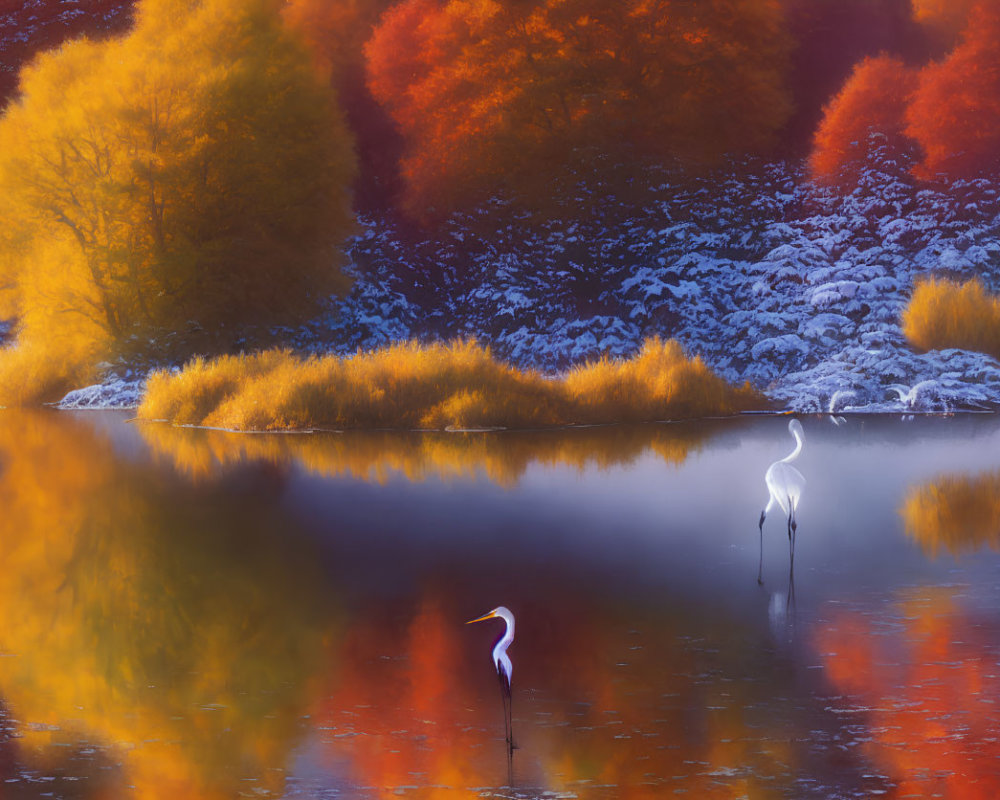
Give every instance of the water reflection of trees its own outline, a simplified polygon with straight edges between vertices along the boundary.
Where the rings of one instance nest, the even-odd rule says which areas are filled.
[[[744,674],[742,632],[734,625],[697,622],[704,640],[687,637],[683,612],[644,611],[628,604],[613,609],[571,586],[548,587],[544,602],[523,610],[511,654],[514,661],[515,784],[528,792],[570,793],[581,798],[607,796],[609,785],[615,798],[658,798],[678,790],[701,798],[793,796],[801,750],[788,735],[788,710],[781,671],[743,680],[721,678]],[[323,747],[329,762],[351,773],[351,781],[387,795],[420,779],[422,797],[455,797],[474,787],[495,786],[507,780],[500,695],[489,662],[489,648],[500,630],[473,630],[462,626],[461,602],[444,591],[430,591],[411,614],[401,614],[398,605],[355,617],[337,653],[338,678],[313,716],[330,732]]]
[[[18,724],[18,752],[27,764],[43,765],[54,774],[87,741],[105,746],[122,765],[122,780],[143,798],[228,798],[248,789],[266,797],[283,795],[283,769],[299,734],[299,716],[308,704],[308,682],[324,662],[330,605],[314,554],[250,492],[220,492],[171,483],[149,468],[118,460],[109,442],[65,416],[6,411],[0,419],[0,564],[0,649],[11,657],[0,658],[0,691]]]
[[[383,483],[391,474],[400,474],[415,482],[433,477],[446,480],[472,478],[481,473],[499,485],[515,485],[531,464],[567,465],[580,469],[591,467],[603,469],[629,464],[648,452],[671,464],[680,464],[720,429],[720,424],[663,424],[595,427],[523,432],[455,433],[386,431],[301,434],[247,434],[146,423],[139,426],[143,437],[153,452],[167,460],[183,473],[199,479],[219,474],[225,466],[245,461],[261,460],[281,464],[297,464],[314,473],[328,477],[345,476]]]
[[[1000,675],[996,670],[1000,624],[996,618],[983,618],[962,609],[949,589],[915,590],[897,602],[888,615],[846,611],[835,612],[816,640],[817,651],[823,654],[826,674],[838,695],[837,706],[853,720],[856,739],[843,742],[844,746],[862,748],[895,786],[894,797],[997,798],[1000,794],[1000,720],[995,701],[1000,691]]]
[[[930,482],[910,488],[900,511],[906,532],[930,555],[935,556],[943,549],[953,555],[976,550],[984,546],[1000,551],[1000,472],[987,472],[976,476],[960,475],[943,475]]]

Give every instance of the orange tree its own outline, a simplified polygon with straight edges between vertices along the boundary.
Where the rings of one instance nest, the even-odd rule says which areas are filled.
[[[788,41],[782,9],[777,0],[538,0],[406,0],[385,13],[366,47],[369,87],[392,115],[406,140],[402,169],[408,209],[422,213],[445,212],[471,199],[480,199],[504,185],[522,189],[530,176],[550,175],[553,165],[568,166],[596,152],[613,154],[623,144],[659,159],[710,162],[724,154],[764,147],[789,115],[790,104],[785,86]]]
[[[944,60],[929,65],[921,71],[918,87],[906,116],[906,133],[919,143],[924,155],[916,171],[918,177],[930,177],[940,172],[957,177],[973,175],[982,169],[996,168],[1000,163],[1000,14],[1000,7],[990,1],[980,1],[973,6],[959,44]]]
[[[945,52],[935,25],[914,18],[912,0],[784,0],[790,30],[795,43],[790,80],[795,103],[794,114],[782,137],[793,147],[808,144],[828,104],[849,77],[854,67],[865,59],[885,54],[900,58],[908,64],[919,64]],[[945,2],[949,0],[915,0],[920,5]]]
[[[977,0],[912,0],[912,12],[915,20],[926,28],[937,44],[947,48],[954,46],[967,22],[971,11]]]
[[[887,56],[866,59],[858,64],[842,89],[826,108],[823,119],[814,137],[814,146],[809,163],[812,176],[826,182],[850,185],[857,181],[859,169],[865,164],[873,136],[883,135],[898,149],[907,149],[911,146],[903,134],[905,112],[916,85],[917,71],[908,67],[898,59]]]

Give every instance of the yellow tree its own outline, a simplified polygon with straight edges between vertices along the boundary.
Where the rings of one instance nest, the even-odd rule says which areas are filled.
[[[280,0],[143,0],[138,9],[136,29],[126,38],[99,43],[80,40],[41,57],[23,72],[20,97],[0,122],[0,194],[10,228],[0,245],[8,244],[0,259],[20,309],[23,337],[43,340],[54,325],[121,349],[146,350],[150,337],[178,342],[167,349],[230,345],[241,325],[289,318],[321,296],[346,286],[338,261],[339,246],[352,224],[348,189],[355,169],[351,141],[325,82],[317,79],[300,41],[280,23]]]

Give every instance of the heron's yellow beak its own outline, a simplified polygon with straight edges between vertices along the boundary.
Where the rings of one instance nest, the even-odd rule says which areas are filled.
[[[496,614],[494,612],[490,612],[490,613],[475,619],[469,621],[464,624],[470,624],[492,618],[496,617]]]

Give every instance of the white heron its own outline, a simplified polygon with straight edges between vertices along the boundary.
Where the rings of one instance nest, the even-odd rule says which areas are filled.
[[[839,416],[837,412],[842,405],[846,407],[847,403],[841,403],[841,401],[851,400],[856,398],[856,393],[852,390],[836,390],[831,396],[829,400],[829,418],[832,423],[838,426],[845,424],[846,420],[843,416]]]
[[[919,382],[910,387],[900,384],[893,384],[887,387],[887,391],[895,392],[898,400],[906,409],[910,411],[933,406],[935,398],[941,402],[939,385],[936,380],[928,379]],[[941,403],[945,411],[949,410],[946,401]]]
[[[777,504],[787,516],[787,527],[789,540],[790,558],[794,560],[794,537],[797,526],[795,515],[806,481],[802,474],[790,463],[798,457],[802,450],[804,442],[804,433],[800,422],[796,419],[792,419],[787,427],[795,439],[796,445],[790,454],[770,465],[765,474],[765,481],[769,491],[769,499],[760,516],[759,523],[761,539],[761,568],[762,566],[762,535],[763,525],[768,512]],[[761,571],[759,567],[758,582],[761,582]]]
[[[494,618],[501,618],[506,624],[505,631],[495,644],[492,650],[492,659],[499,679],[504,709],[505,736],[509,755],[515,748],[512,731],[512,694],[511,690],[512,668],[512,663],[507,651],[514,638],[515,626],[514,614],[504,606],[500,606],[482,616],[465,623],[470,624]]]

